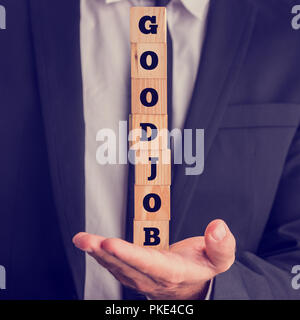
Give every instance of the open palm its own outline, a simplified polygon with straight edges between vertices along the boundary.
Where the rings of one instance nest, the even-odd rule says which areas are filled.
[[[146,295],[152,299],[200,299],[204,297],[208,288],[209,280],[218,274],[226,271],[233,264],[235,257],[235,241],[234,237],[225,223],[221,220],[214,220],[207,227],[204,236],[188,238],[172,245],[169,250],[158,250],[140,247],[122,240],[113,238],[106,238],[96,235],[85,233],[79,233],[73,239],[74,244],[80,249],[85,251],[95,258],[101,265],[109,270],[121,283],[134,289]]]

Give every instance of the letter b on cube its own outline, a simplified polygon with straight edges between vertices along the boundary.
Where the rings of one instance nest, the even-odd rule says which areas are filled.
[[[169,221],[140,221],[134,220],[134,243],[139,246],[151,248],[162,249],[167,250],[169,247]]]

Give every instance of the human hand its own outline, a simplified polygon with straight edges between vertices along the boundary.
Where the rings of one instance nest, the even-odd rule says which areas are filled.
[[[95,258],[99,264],[106,268],[123,284],[136,290],[144,294],[151,299],[203,299],[206,294],[210,280],[214,278],[217,274],[224,272],[230,268],[235,259],[235,238],[223,220],[214,220],[207,227],[204,236],[189,238],[173,244],[168,250],[157,250],[150,248],[140,247],[122,240],[113,238],[106,238],[96,235],[85,233],[79,233],[73,239],[74,244],[80,249],[86,252]]]

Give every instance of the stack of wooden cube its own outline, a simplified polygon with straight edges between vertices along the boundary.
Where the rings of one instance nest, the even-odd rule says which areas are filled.
[[[171,158],[168,143],[167,86],[167,41],[166,8],[162,7],[131,7],[130,26],[131,52],[131,74],[132,102],[129,129],[134,133],[130,147],[136,153],[134,199],[135,204],[134,229],[134,243],[141,246],[168,250],[169,240],[170,202],[171,168]]]

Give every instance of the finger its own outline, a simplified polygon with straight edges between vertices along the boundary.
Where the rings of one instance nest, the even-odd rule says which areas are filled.
[[[101,243],[107,238],[99,236],[90,234],[84,232],[80,232],[74,236],[72,240],[75,246],[79,249],[86,252],[90,253],[94,251],[96,251],[101,248]]]
[[[119,267],[120,263],[120,261],[111,255],[101,248],[101,244],[106,238],[104,237],[92,234],[84,233],[79,233],[73,238],[73,242],[77,248],[78,248],[88,253],[93,257],[102,265],[106,267],[110,267],[110,269],[114,269],[114,271]]]
[[[166,280],[172,273],[176,267],[173,263],[170,267],[170,262],[169,255],[173,254],[166,251],[160,251],[148,248],[143,248],[127,242],[120,239],[106,239],[101,245],[104,250],[113,255],[122,261],[136,270],[148,276],[155,282],[162,280]],[[175,254],[173,259],[176,259]]]
[[[143,292],[146,288],[153,287],[153,283],[150,279],[146,279],[145,275],[142,274],[136,270],[101,248],[101,245],[106,238],[96,235],[85,233],[79,233],[73,238],[73,242],[76,247],[86,252],[90,255],[97,260],[98,263],[104,267],[111,273],[115,276],[115,278],[121,282],[125,285]]]
[[[235,250],[236,244],[235,239],[233,235],[224,221],[218,219],[211,222],[207,227],[205,233],[205,250],[207,255],[215,270],[216,274],[219,273],[224,272],[229,269],[234,262],[235,258]]]
[[[101,236],[85,233],[81,233],[77,234],[73,239],[73,243],[74,243],[76,247],[86,252],[96,259],[101,265],[107,268],[108,267],[113,268],[114,264],[113,257],[109,256],[105,251],[101,249],[101,244],[106,238]],[[115,262],[116,266],[117,268],[117,262],[116,264]]]

